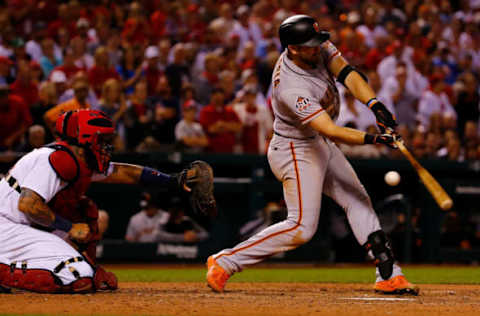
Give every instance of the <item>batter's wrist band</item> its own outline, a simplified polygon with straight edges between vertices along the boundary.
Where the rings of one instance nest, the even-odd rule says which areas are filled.
[[[55,229],[61,230],[67,232],[69,232],[72,228],[72,222],[58,215],[55,215],[55,220],[52,224],[51,227]]]
[[[373,97],[375,98],[371,98],[366,104],[368,108],[369,106],[370,110],[374,104],[378,102],[377,98]]]
[[[375,135],[366,133],[364,137],[364,144],[375,144],[376,135],[375,137]]]
[[[171,186],[176,185],[176,179],[170,175],[161,172],[155,169],[147,167],[144,167],[141,174],[139,182],[141,183],[139,184],[147,184],[145,185],[151,184]]]

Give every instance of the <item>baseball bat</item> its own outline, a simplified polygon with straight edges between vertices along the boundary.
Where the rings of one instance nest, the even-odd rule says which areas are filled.
[[[417,161],[404,145],[403,141],[399,140],[395,141],[395,143],[398,147],[402,153],[409,161],[413,167],[416,171],[419,177],[436,202],[442,210],[447,211],[453,206],[453,202],[449,195],[445,191],[432,175]]]

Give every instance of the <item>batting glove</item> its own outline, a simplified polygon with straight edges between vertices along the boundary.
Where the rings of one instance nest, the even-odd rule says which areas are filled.
[[[399,147],[394,143],[402,138],[398,135],[394,134],[370,134],[366,133],[364,139],[364,144],[384,144],[393,149],[397,149]]]
[[[382,133],[385,133],[387,129],[395,130],[395,127],[398,126],[395,118],[392,114],[386,107],[383,103],[375,99],[371,99],[367,104],[371,110],[372,110],[376,117],[376,122],[380,129]]]

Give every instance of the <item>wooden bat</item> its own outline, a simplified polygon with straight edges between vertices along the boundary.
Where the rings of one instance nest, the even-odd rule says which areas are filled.
[[[409,161],[415,170],[425,186],[441,209],[445,211],[449,210],[453,206],[453,202],[449,195],[445,191],[441,186],[429,172],[418,162],[408,150],[405,146],[402,140],[396,140],[395,143],[403,154]]]

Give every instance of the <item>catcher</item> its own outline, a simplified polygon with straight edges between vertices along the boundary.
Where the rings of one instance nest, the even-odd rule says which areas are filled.
[[[152,168],[135,165],[111,162],[112,144],[114,129],[111,119],[101,112],[92,110],[77,110],[64,113],[56,122],[56,131],[59,137],[58,141],[24,155],[0,182],[0,277],[0,291],[7,292],[12,288],[47,293],[86,293],[101,290],[115,290],[117,286],[117,277],[96,264],[95,247],[100,237],[98,230],[98,210],[94,203],[84,195],[91,182],[136,184],[165,186],[181,194],[190,201],[193,211],[214,216],[216,212],[216,204],[213,195],[213,172],[209,165],[201,161],[193,162],[189,167],[178,174],[168,175]]]

